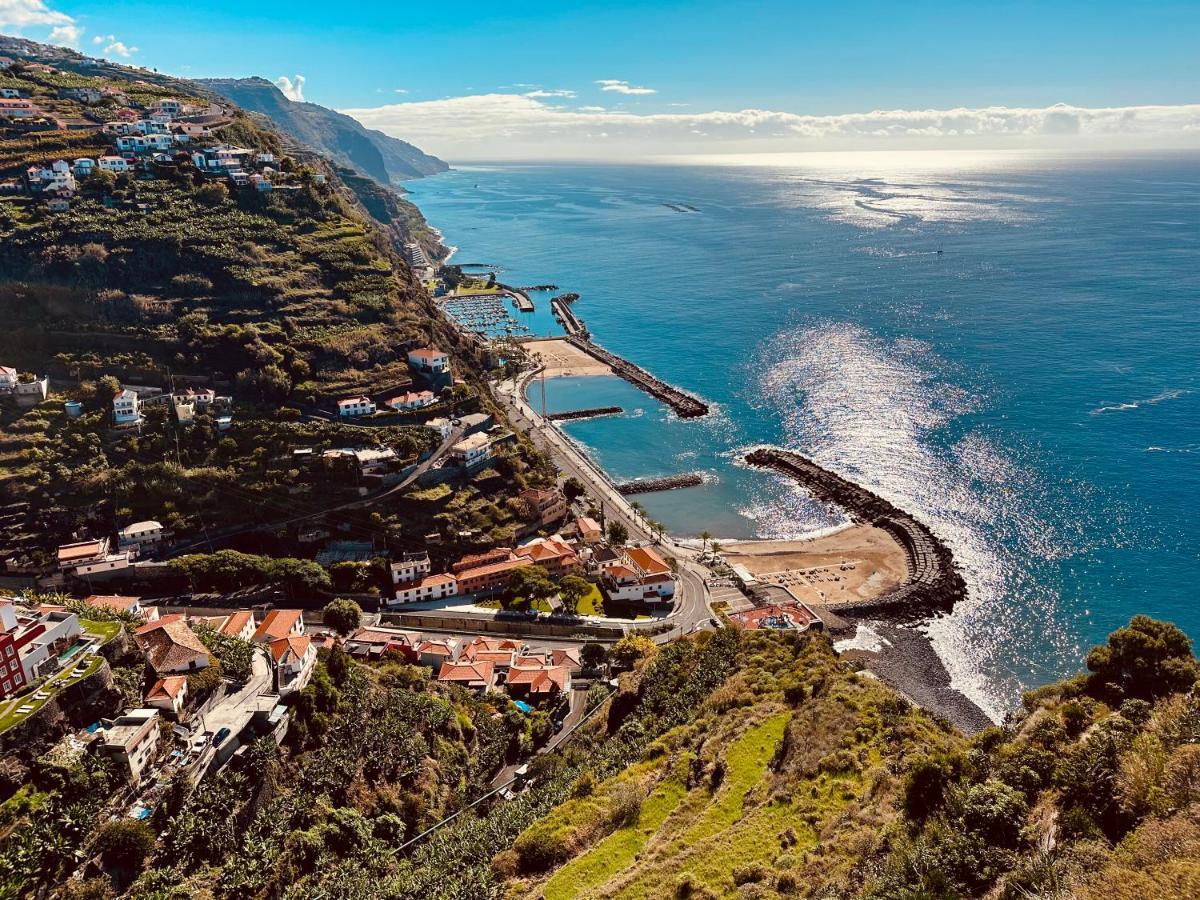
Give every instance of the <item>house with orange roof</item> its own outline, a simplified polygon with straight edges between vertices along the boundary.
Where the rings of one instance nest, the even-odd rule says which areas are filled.
[[[92,606],[118,613],[126,613],[143,616],[146,622],[152,622],[160,616],[157,607],[142,607],[140,597],[119,595],[89,595],[84,598],[84,602]]]
[[[421,347],[408,351],[407,358],[410,365],[421,372],[431,374],[440,374],[449,370],[450,364],[448,355],[435,347]]]
[[[571,690],[572,679],[570,670],[564,666],[551,666],[514,667],[507,673],[506,688],[508,693],[515,698],[525,698],[541,700],[557,697]]]
[[[576,523],[579,540],[584,544],[589,546],[597,543],[601,541],[603,537],[603,531],[598,522],[589,517],[580,517]]]
[[[560,490],[529,488],[518,494],[516,501],[524,518],[535,529],[560,522],[567,517],[568,505],[566,498]]]
[[[631,547],[623,550],[620,561],[602,569],[602,581],[609,599],[618,602],[634,602],[652,604],[671,602],[675,592],[675,584],[670,567],[656,551],[648,547]]]
[[[252,640],[256,631],[256,626],[252,610],[240,610],[232,613],[225,618],[217,629],[222,635],[239,638],[248,641]]]
[[[175,718],[179,718],[187,696],[187,676],[181,675],[171,675],[157,680],[146,696],[145,701],[146,707],[155,708]]]
[[[545,568],[550,575],[557,576],[577,567],[579,563],[579,559],[574,550],[559,534],[548,538],[536,538],[514,549],[514,555],[528,557],[532,562]]]
[[[489,661],[469,662],[444,662],[438,672],[437,680],[441,683],[456,684],[468,689],[480,692],[485,692],[494,688],[496,675],[493,663]]]
[[[413,649],[418,665],[428,667],[437,672],[446,662],[452,662],[458,658],[460,650],[460,642],[452,637],[441,640],[420,640]]]
[[[503,560],[464,570],[457,574],[459,595],[487,594],[493,593],[506,587],[512,572],[520,568],[534,564],[529,556],[518,556],[514,554]]]
[[[281,696],[303,689],[308,683],[317,660],[317,651],[310,638],[305,635],[291,635],[273,640],[268,644],[274,675],[274,684],[276,692]]]
[[[251,639],[257,642],[268,642],[293,635],[303,635],[305,631],[302,610],[275,609],[268,612],[253,634]]]

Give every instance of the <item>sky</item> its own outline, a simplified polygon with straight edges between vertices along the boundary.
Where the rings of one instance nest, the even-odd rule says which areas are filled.
[[[624,2],[456,2],[453,6],[364,2],[345,7],[299,0],[285,4],[183,3],[176,0],[0,0],[0,31],[75,47],[88,53],[185,77],[259,75],[277,82],[289,95],[348,112],[364,122],[449,159],[632,158],[680,154],[784,152],[809,150],[1200,147],[1200,0],[1188,2],[854,2]]]

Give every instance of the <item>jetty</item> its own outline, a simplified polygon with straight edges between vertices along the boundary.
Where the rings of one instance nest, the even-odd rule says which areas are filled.
[[[704,480],[701,473],[689,473],[653,479],[640,479],[615,485],[617,490],[622,495],[626,496],[672,490],[696,486],[703,484]]]
[[[638,366],[606,350],[589,339],[571,335],[566,340],[577,348],[610,367],[613,372],[669,406],[681,418],[695,418],[705,416],[709,411],[708,405],[696,398],[658,379]]]
[[[520,312],[533,312],[535,308],[534,304],[532,300],[525,289],[502,284],[497,282],[496,286],[510,296]]]
[[[927,526],[883,498],[798,454],[774,448],[758,448],[744,457],[751,465],[772,469],[793,479],[819,500],[835,504],[845,510],[855,521],[874,525],[892,535],[905,552],[909,578],[899,587],[875,599],[837,606],[837,614],[884,615],[907,619],[916,619],[951,610],[955,604],[967,597],[966,583],[956,568],[951,551]]]
[[[569,421],[613,415],[618,415],[624,412],[623,408],[619,406],[590,408],[560,412],[548,413],[544,418],[554,421]]]
[[[582,321],[574,313],[567,302],[562,297],[556,297],[551,299],[551,307],[554,315],[562,325],[569,337],[585,337],[589,334]]]

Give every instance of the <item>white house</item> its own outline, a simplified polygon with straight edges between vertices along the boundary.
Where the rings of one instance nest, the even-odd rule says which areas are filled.
[[[19,374],[17,369],[12,367],[0,365],[0,389],[12,389],[17,385],[19,378]]]
[[[276,692],[283,696],[303,689],[308,683],[317,659],[317,650],[309,636],[294,635],[273,640],[268,646],[274,671]]]
[[[117,173],[121,173],[128,172],[131,167],[128,161],[122,157],[109,155],[100,157],[98,161],[98,165],[100,169]]]
[[[390,606],[441,599],[458,595],[458,587],[456,575],[448,573],[433,575],[428,575],[417,581],[406,582],[396,585],[394,601],[389,601],[387,605]]]
[[[444,417],[439,417],[430,420],[425,423],[425,427],[430,428],[438,432],[442,440],[448,439],[453,431],[453,426],[450,420]]]
[[[88,158],[79,158],[74,161],[73,172],[76,177],[85,177],[89,175],[94,171],[96,164],[95,160]]]
[[[621,602],[640,602],[655,604],[672,601],[675,590],[675,583],[669,566],[651,547],[640,548],[625,548],[619,563],[606,567],[603,571],[605,587],[610,599]]]
[[[137,393],[125,387],[118,393],[114,395],[113,404],[113,414],[114,424],[119,425],[137,424],[141,422],[141,408],[142,404]]]
[[[424,390],[416,392],[409,392],[397,396],[385,401],[387,406],[397,410],[404,410],[417,409],[432,405],[438,401],[432,391]]]
[[[451,459],[464,468],[472,470],[485,464],[492,456],[489,438],[483,434],[473,434],[452,446],[450,452]]]
[[[117,532],[119,549],[126,549],[137,548],[139,553],[154,549],[165,540],[166,536],[162,524],[154,520],[147,520],[129,524]]]
[[[354,417],[375,414],[377,408],[375,403],[366,397],[341,399],[337,403],[339,415],[342,417]]]
[[[417,580],[431,573],[431,559],[426,551],[404,554],[399,560],[391,564],[392,578],[394,585]]]
[[[437,374],[447,371],[449,367],[449,356],[436,348],[428,347],[423,347],[409,351],[407,358],[410,365],[423,372]]]
[[[302,610],[273,609],[267,613],[253,635],[253,641],[269,643],[280,638],[303,635],[305,631]]]
[[[136,783],[140,781],[143,772],[153,757],[153,752],[159,738],[159,710],[152,708],[143,708],[134,710],[117,718],[112,725],[102,730],[102,743],[98,746],[101,754],[118,758],[129,767],[132,779]]]
[[[20,91],[15,88],[3,87],[5,88],[0,88],[0,98],[11,99],[20,99]]]
[[[154,708],[170,715],[174,718],[178,718],[182,710],[187,694],[187,676],[173,675],[159,679],[147,694],[145,701],[147,707]]]

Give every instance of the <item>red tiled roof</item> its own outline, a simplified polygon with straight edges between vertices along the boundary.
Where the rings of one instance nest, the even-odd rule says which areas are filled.
[[[227,636],[238,636],[242,632],[246,625],[253,618],[253,613],[248,610],[242,610],[230,614],[219,629],[221,633]]]
[[[649,548],[639,548],[635,547],[626,549],[626,556],[639,568],[647,574],[669,573],[670,569],[666,562],[653,550]]]
[[[168,676],[158,680],[146,697],[147,701],[165,697],[175,699],[186,684],[187,676]]]
[[[90,605],[118,612],[129,612],[131,608],[139,603],[140,597],[134,596],[112,595],[90,595],[84,598],[84,602]]]
[[[461,663],[447,662],[443,663],[438,674],[438,682],[456,683],[489,687],[494,683],[494,664],[488,661],[473,663]]]
[[[310,646],[311,640],[308,636],[291,635],[287,637],[279,638],[270,642],[269,646],[272,657],[277,664],[281,664],[285,662],[289,653],[298,660],[303,658]]]
[[[288,636],[296,623],[302,617],[302,612],[298,610],[275,609],[268,612],[252,637],[256,640],[264,639],[271,640]]]
[[[507,685],[528,685],[530,693],[550,693],[556,690],[565,690],[570,674],[565,666],[543,666],[536,667],[511,669],[507,678]]]

